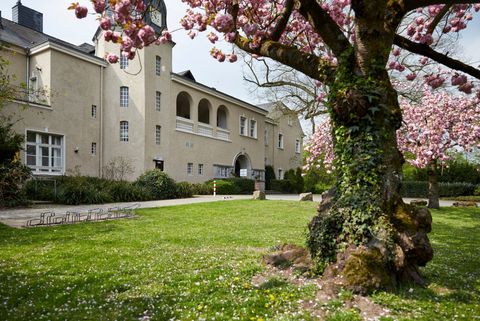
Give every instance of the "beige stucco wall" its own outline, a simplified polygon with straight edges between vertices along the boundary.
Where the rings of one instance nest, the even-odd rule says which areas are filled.
[[[264,148],[263,135],[266,113],[247,105],[228,98],[213,91],[205,89],[200,86],[175,75],[172,80],[171,94],[172,100],[169,106],[169,119],[174,119],[173,123],[177,122],[176,111],[176,98],[179,93],[186,92],[190,95],[191,101],[190,111],[193,128],[193,134],[175,128],[169,135],[170,145],[168,154],[166,158],[165,167],[166,172],[177,180],[182,181],[201,182],[216,177],[213,165],[230,166],[234,168],[236,157],[243,154],[250,160],[251,169],[264,170]],[[206,126],[198,121],[198,106],[201,99],[207,99],[211,106],[209,118],[210,122],[207,127],[212,129],[212,137],[206,137],[199,134],[199,127]],[[227,110],[227,128],[229,132],[229,140],[217,139],[217,132],[222,130],[217,127],[217,111],[220,106],[225,106]],[[240,136],[240,116],[246,117],[248,125],[252,119],[257,121],[257,137]],[[187,163],[193,163],[193,175],[187,175]],[[198,175],[198,164],[204,164],[204,175]]]
[[[17,79],[26,79],[26,74],[36,76],[40,86],[49,91],[53,88],[45,100],[41,100],[41,104],[20,102],[8,104],[3,112],[7,114],[16,113],[16,122],[14,128],[18,133],[24,134],[29,131],[63,135],[63,149],[64,171],[66,172],[78,169],[82,175],[99,176],[99,155],[91,156],[91,142],[100,142],[100,121],[90,120],[91,104],[100,104],[100,66],[91,63],[48,48],[36,53],[32,54],[30,58],[30,71],[26,73],[26,57],[19,54],[11,58],[9,72],[17,75]],[[24,160],[25,158],[23,151],[21,155]],[[74,152],[78,146],[78,153]]]
[[[277,178],[279,174],[279,169],[283,170],[283,175],[287,170],[296,168],[302,166],[303,138],[304,135],[300,123],[296,114],[288,110],[283,110],[278,105],[267,115],[275,122],[275,126],[271,125],[269,128],[269,143],[266,154],[267,154],[267,163],[274,167]],[[279,134],[283,134],[284,143],[282,148],[278,148],[278,140]],[[301,148],[299,154],[295,149],[296,139],[299,139]]]

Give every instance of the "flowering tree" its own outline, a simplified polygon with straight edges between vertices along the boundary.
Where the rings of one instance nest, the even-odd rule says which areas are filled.
[[[395,50],[402,50],[423,56],[459,73],[461,79],[455,82],[458,89],[467,92],[474,92],[474,78],[480,79],[480,70],[451,57],[436,46],[444,34],[461,31],[467,27],[474,10],[480,10],[479,0],[199,0],[181,0],[190,6],[180,25],[193,37],[204,31],[212,44],[222,39],[253,55],[268,57],[301,72],[329,87],[328,104],[332,127],[336,169],[339,174],[336,188],[320,207],[318,213],[309,224],[310,233],[307,241],[311,254],[319,264],[335,270],[346,285],[358,290],[392,286],[404,281],[423,282],[417,268],[432,259],[433,253],[427,237],[431,227],[430,213],[403,204],[399,192],[403,158],[397,147],[396,132],[403,122],[396,92],[392,86],[387,68],[392,68],[412,80],[420,75],[409,71],[397,58]],[[119,43],[123,54],[130,58],[134,56],[135,50],[151,44],[169,41],[171,36],[168,30],[157,36],[142,19],[159,0],[91,0],[95,11],[101,15],[100,22],[106,40]],[[448,75],[448,69],[443,73],[436,72],[424,75],[425,81],[434,88],[444,84]],[[234,49],[228,54],[214,47],[210,54],[219,61],[236,61]],[[79,19],[87,14],[86,8],[76,4],[72,6]],[[104,13],[108,5],[113,13],[112,19]],[[119,57],[109,54],[108,61],[115,61]],[[340,264],[330,265],[335,260]]]
[[[429,181],[429,208],[439,208],[439,202],[438,183],[436,173],[437,167],[446,163],[450,158],[452,151],[459,151],[469,152],[480,145],[480,101],[477,97],[453,96],[445,91],[433,91],[426,87],[418,102],[412,102],[402,98],[400,104],[403,115],[403,125],[397,132],[397,140],[399,149],[406,157],[407,162],[418,168],[427,168]],[[331,125],[329,119],[324,119],[318,127],[319,129],[311,138],[310,144],[306,148],[309,154],[306,163],[306,169],[316,166],[324,166],[328,170],[334,170],[334,156],[331,129]]]
[[[437,166],[442,164],[451,157],[447,154],[455,148],[468,152],[480,144],[480,100],[476,98],[472,99],[461,97],[454,97],[445,92],[433,92],[426,90],[420,103],[410,103],[402,100],[401,105],[403,113],[404,125],[399,129],[397,139],[400,150],[405,154],[410,154],[414,157],[406,161],[419,168],[427,168],[429,180],[428,207],[433,208],[439,208],[439,200],[438,183],[436,175]]]

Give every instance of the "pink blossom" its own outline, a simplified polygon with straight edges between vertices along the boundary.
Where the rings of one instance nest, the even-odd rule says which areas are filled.
[[[113,64],[118,62],[119,57],[115,54],[111,53],[108,53],[106,57],[106,59],[109,63]]]
[[[77,18],[81,19],[86,17],[88,13],[88,9],[86,7],[82,6],[77,6],[75,9],[75,14]]]

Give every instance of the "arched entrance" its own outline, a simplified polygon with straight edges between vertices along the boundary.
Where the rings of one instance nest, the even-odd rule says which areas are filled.
[[[251,172],[251,164],[250,159],[247,154],[241,153],[236,156],[234,163],[235,176],[240,177],[245,177],[245,178],[249,177],[249,176]]]

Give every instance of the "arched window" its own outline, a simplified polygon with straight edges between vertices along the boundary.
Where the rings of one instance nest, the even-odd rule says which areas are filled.
[[[129,125],[128,121],[121,121],[120,124],[120,141],[127,142],[129,141]]]
[[[201,99],[198,106],[198,121],[202,123],[209,124],[210,122],[210,116],[209,118],[211,106],[210,102],[206,99]]]
[[[189,94],[185,92],[181,92],[177,95],[176,104],[176,116],[188,119],[190,119],[190,108],[192,99],[191,98]]]
[[[224,128],[222,129],[227,129],[227,113],[228,115],[227,108],[223,105],[222,105],[218,108],[217,113],[217,127]]]

